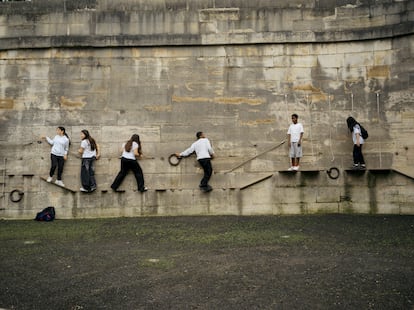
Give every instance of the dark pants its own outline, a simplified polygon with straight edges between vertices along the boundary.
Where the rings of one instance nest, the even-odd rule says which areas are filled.
[[[57,175],[57,180],[61,180],[62,178],[62,176],[64,164],[65,161],[63,156],[57,156],[53,154],[51,154],[51,166],[49,174],[50,177],[53,177],[54,174],[57,166],[58,170]]]
[[[362,149],[362,145],[361,143],[359,147],[355,144],[354,143],[353,153],[353,157],[354,165],[361,164],[365,165],[364,156],[363,158]]]
[[[207,158],[203,159],[199,159],[198,161],[203,169],[204,171],[204,175],[200,183],[200,187],[203,188],[204,188],[208,187],[208,183],[213,171],[210,158]]]
[[[129,170],[132,170],[134,174],[137,183],[138,189],[139,191],[143,191],[145,186],[144,185],[144,179],[142,170],[140,166],[136,160],[128,159],[122,157],[121,160],[121,169],[120,171],[116,177],[111,187],[113,190],[117,190],[118,188],[121,184],[126,175],[128,174]]]
[[[82,158],[81,171],[81,179],[82,187],[87,190],[89,191],[96,188],[96,182],[94,174],[95,170],[94,167],[94,163],[96,159],[97,158],[93,157],[91,158]]]

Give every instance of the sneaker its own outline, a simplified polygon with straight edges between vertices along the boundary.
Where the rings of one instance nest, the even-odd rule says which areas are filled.
[[[143,188],[138,190],[142,193],[148,191],[148,188],[146,187]]]
[[[50,183],[52,181],[52,177],[49,176],[46,181]]]
[[[204,192],[208,192],[212,191],[213,188],[209,185],[205,186],[199,186],[200,190]]]
[[[365,164],[361,164],[360,167],[360,169],[365,170],[366,169],[366,165]]]
[[[96,190],[96,187],[92,187],[90,190],[90,192],[92,192]]]
[[[64,183],[60,180],[56,180],[55,183],[57,185],[63,187],[65,187]]]
[[[359,169],[359,165],[358,164],[354,164],[352,167],[352,169],[357,170]]]
[[[81,192],[87,192],[89,191],[84,188],[82,186],[80,189]]]
[[[294,171],[295,170],[293,166],[292,165],[289,169],[288,167],[288,171]]]
[[[293,169],[294,171],[298,171],[299,170],[299,166],[294,166]]]

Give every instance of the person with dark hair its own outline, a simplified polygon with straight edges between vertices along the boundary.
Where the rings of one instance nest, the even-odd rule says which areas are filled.
[[[142,170],[137,160],[138,158],[142,158],[142,151],[140,139],[139,135],[134,134],[127,142],[123,144],[122,149],[121,165],[121,169],[111,186],[114,191],[116,191],[129,171],[130,169],[133,172],[137,183],[138,190],[142,193],[148,190],[144,184],[144,179]]]
[[[359,123],[352,117],[348,117],[346,121],[347,122],[347,126],[350,131],[352,135],[352,140],[354,145],[353,148],[353,169],[366,169],[366,167],[364,157],[362,153],[362,145],[364,144],[364,140],[361,133],[361,127]]]
[[[287,136],[288,134],[289,155],[291,159],[291,167],[287,170],[292,171],[299,171],[299,163],[302,156],[302,140],[304,131],[301,123],[298,123],[298,114],[291,114],[292,123],[288,129]]]
[[[95,140],[90,134],[88,130],[85,129],[81,131],[81,143],[80,147],[78,151],[82,156],[81,171],[81,182],[82,186],[80,189],[81,192],[92,192],[96,190],[95,169],[94,164],[95,160],[99,159],[100,155],[99,145],[97,144]]]
[[[67,160],[67,156],[69,149],[70,144],[70,140],[68,136],[64,127],[60,126],[56,128],[56,136],[52,139],[46,136],[43,136],[42,139],[47,141],[52,146],[51,151],[51,167],[49,173],[49,177],[47,178],[47,182],[51,182],[53,178],[56,168],[58,169],[57,174],[57,178],[55,184],[63,187],[65,186],[62,180],[62,176],[64,164],[65,160]]]
[[[188,156],[195,152],[197,157],[197,160],[203,169],[204,173],[203,177],[201,180],[199,187],[202,191],[207,192],[211,191],[212,187],[208,183],[211,177],[213,170],[211,163],[211,159],[214,158],[214,151],[211,145],[209,140],[208,140],[203,132],[200,131],[196,133],[197,142],[196,140],[189,148],[184,151],[180,153],[174,154],[179,158]]]

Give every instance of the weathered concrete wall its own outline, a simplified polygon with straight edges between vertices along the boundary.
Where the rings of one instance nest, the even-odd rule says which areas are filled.
[[[376,16],[385,16],[377,26],[367,22],[373,19],[358,12],[364,8],[341,2],[342,7],[329,6],[317,7],[310,0],[300,9],[290,2],[278,8],[249,8],[237,2],[239,20],[235,23],[229,16],[236,6],[211,15],[217,7],[208,2],[198,2],[201,7],[192,7],[191,1],[172,1],[176,6],[168,7],[165,1],[141,1],[139,8],[128,7],[118,14],[110,1],[78,2],[77,9],[61,8],[51,0],[47,7],[34,2],[31,12],[30,3],[18,4],[26,9],[16,14],[17,3],[0,3],[8,14],[0,14],[0,110],[2,193],[0,216],[6,218],[32,218],[37,211],[48,205],[56,206],[59,218],[77,217],[210,214],[282,214],[316,212],[414,213],[413,180],[389,169],[409,170],[413,159],[414,81],[413,36],[411,25],[413,5],[411,1],[379,2],[365,6]],[[40,135],[54,135],[56,126],[65,126],[72,139],[71,152],[75,153],[80,143],[80,130],[86,127],[102,146],[102,158],[97,163],[98,192],[88,195],[70,192],[42,181],[38,176],[46,176],[50,165],[48,145],[37,143]],[[119,147],[133,133],[139,133],[143,142],[144,153],[153,158],[140,161],[150,191],[142,195],[135,191],[135,181],[129,175],[122,186],[126,193],[112,193],[109,187],[119,169]],[[197,191],[201,172],[193,157],[183,160],[177,168],[168,164],[168,156],[189,146],[198,130],[204,130],[213,143],[217,156],[213,163],[215,171],[211,183],[215,190],[207,195]],[[234,167],[284,141],[291,113],[298,113],[305,128],[303,171],[296,174],[281,172],[289,166],[286,144],[266,153],[229,172]],[[344,171],[352,163],[352,144],[344,121],[349,115],[355,116],[369,130],[370,136],[364,149],[369,171],[363,175]],[[69,188],[80,189],[80,160],[71,154],[65,166],[63,180]],[[172,17],[176,18],[186,11],[186,26],[179,31]],[[341,173],[338,179],[331,179],[325,172],[331,167],[338,167]],[[17,202],[10,201],[10,193],[16,189],[24,193],[21,200]],[[119,28],[113,17],[130,15]],[[215,28],[213,32],[201,17],[214,19]],[[238,35],[240,29],[253,29],[250,35]],[[164,17],[159,20],[146,17],[162,13]],[[144,14],[133,23],[130,18],[135,14]],[[274,26],[276,12],[283,21]],[[313,22],[301,26],[299,17]],[[342,17],[345,23],[326,23]],[[302,41],[300,33],[306,28],[310,29]],[[327,39],[332,33],[341,34],[332,41]],[[393,35],[400,22],[399,35]],[[398,17],[389,22],[391,14]],[[279,38],[278,30],[286,34]],[[145,43],[139,38],[146,36]]]

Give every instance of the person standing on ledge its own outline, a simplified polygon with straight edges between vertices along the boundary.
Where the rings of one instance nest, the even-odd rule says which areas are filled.
[[[289,126],[287,134],[288,136],[288,144],[290,149],[289,151],[289,155],[291,159],[291,167],[287,170],[292,171],[299,171],[299,163],[302,156],[302,140],[304,131],[301,123],[298,123],[298,115],[293,113],[291,117],[292,119],[292,124]]]
[[[60,126],[56,128],[56,136],[52,139],[46,136],[42,136],[41,139],[45,140],[52,146],[51,151],[51,167],[49,173],[49,177],[47,178],[47,182],[51,182],[56,169],[57,167],[57,178],[55,182],[56,185],[64,187],[65,186],[62,180],[62,175],[65,161],[67,160],[67,156],[69,148],[70,142],[69,138],[64,127]]]
[[[78,153],[82,155],[81,172],[81,182],[82,186],[80,189],[81,192],[92,192],[96,190],[95,169],[95,160],[99,159],[100,155],[99,146],[94,139],[90,134],[88,130],[84,129],[81,132],[81,144]]]
[[[142,158],[142,153],[141,144],[139,135],[135,134],[126,142],[122,146],[121,169],[110,187],[116,192],[129,171],[132,170],[134,174],[137,184],[138,190],[142,193],[148,190],[144,184],[144,179],[142,170],[138,162],[137,163],[137,158]]]
[[[351,133],[354,146],[353,149],[353,169],[366,169],[366,167],[363,154],[362,153],[362,147],[364,143],[364,140],[361,133],[361,128],[359,123],[352,117],[348,117],[346,123],[347,121],[347,126]]]
[[[207,192],[211,191],[212,187],[208,183],[211,177],[213,170],[211,162],[211,159],[214,158],[214,151],[211,145],[209,140],[208,140],[203,132],[200,131],[196,133],[197,142],[196,140],[189,148],[184,151],[180,153],[174,154],[179,158],[188,156],[195,152],[197,157],[197,160],[203,169],[204,175],[200,183],[199,187],[201,191]]]

